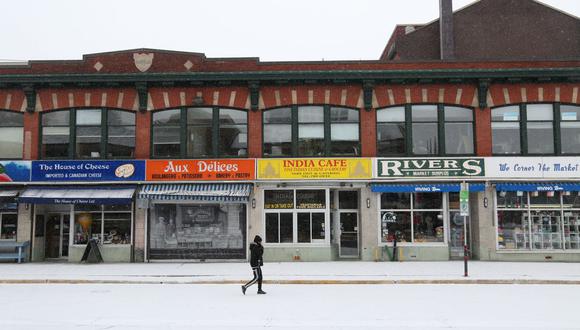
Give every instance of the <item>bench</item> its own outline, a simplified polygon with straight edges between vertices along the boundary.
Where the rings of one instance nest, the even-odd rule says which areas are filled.
[[[26,261],[28,252],[28,247],[30,243],[29,241],[22,242],[8,241],[0,241],[0,259],[12,259],[17,260],[18,264],[22,262],[22,260]],[[4,252],[2,251],[8,249],[13,249],[13,251],[8,251]]]

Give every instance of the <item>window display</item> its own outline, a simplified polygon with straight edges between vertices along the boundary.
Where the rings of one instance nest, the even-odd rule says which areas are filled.
[[[443,193],[381,193],[381,213],[380,217],[381,239],[382,243],[392,242],[396,239],[400,242],[425,243],[431,243],[435,242],[440,243],[444,243],[443,197]]]
[[[265,243],[324,243],[326,238],[326,211],[328,207],[326,199],[327,197],[327,190],[321,189],[300,189],[296,190],[264,190],[265,227],[266,237]]]
[[[224,203],[226,204],[155,204],[153,215],[150,221],[150,255],[152,259],[240,259],[245,257],[246,204]]]
[[[13,213],[0,213],[0,239],[5,240],[16,240],[17,224],[17,214]]]
[[[580,209],[574,210],[580,206],[577,192],[555,192],[551,191],[545,192],[507,192],[499,191],[497,195],[497,218],[498,224],[497,245],[499,250],[541,250],[564,249],[580,249],[580,222],[578,217]]]
[[[105,245],[110,244],[131,244],[131,220],[132,214],[130,205],[74,205],[74,244],[87,244],[90,239],[95,239],[100,243]]]

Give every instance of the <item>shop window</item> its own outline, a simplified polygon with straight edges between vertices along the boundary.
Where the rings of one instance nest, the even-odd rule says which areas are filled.
[[[377,152],[379,156],[396,156],[407,155],[412,156],[416,155],[423,156],[446,155],[470,155],[475,154],[473,109],[453,106],[440,105],[411,105],[381,109],[377,110]]]
[[[131,222],[132,216],[131,205],[94,205],[87,204],[83,205],[74,205],[74,244],[87,244],[90,239],[95,239],[101,244],[107,245],[110,244],[131,244]]]
[[[296,190],[264,190],[264,197],[266,243],[324,243],[326,238],[326,228],[327,190],[315,189],[300,189]]]
[[[17,221],[18,217],[16,213],[0,213],[0,240],[16,240],[17,230]]]
[[[523,104],[492,109],[492,148],[494,154],[499,155],[511,154],[534,155],[569,155],[580,154],[580,121],[578,117],[580,113],[580,106],[557,104]]]
[[[164,110],[153,113],[152,155],[157,158],[199,158],[222,157],[247,157],[247,112],[243,110],[215,108],[188,108]]]
[[[23,156],[23,114],[21,113],[0,110],[0,158],[5,159],[21,159]]]
[[[381,214],[380,218],[381,238],[382,243],[392,242],[396,239],[401,242],[420,243],[444,243],[443,198],[443,194],[439,193],[381,193]]]
[[[169,204],[155,204],[153,208],[153,214],[150,221],[149,244],[151,258],[156,259],[240,259],[245,257],[246,205],[237,203],[184,203],[178,204],[173,203]]]
[[[42,139],[41,154],[42,158],[73,158],[77,159],[94,158],[133,158],[135,146],[135,114],[131,112],[108,109],[73,109],[69,110],[59,110],[42,114]]]
[[[271,109],[263,112],[263,153],[265,157],[288,156],[355,156],[360,155],[359,120],[359,110],[325,105],[326,106],[299,106]]]
[[[497,212],[498,230],[497,239],[498,249],[503,250],[580,250],[580,198],[577,192],[507,192],[501,191],[496,194],[498,203]]]

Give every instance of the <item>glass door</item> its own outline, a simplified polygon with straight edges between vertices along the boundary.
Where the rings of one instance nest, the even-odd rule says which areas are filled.
[[[358,212],[340,212],[340,229],[339,252],[339,257],[358,257]]]
[[[68,256],[69,237],[70,215],[68,214],[49,214],[46,221],[45,252],[45,258],[49,258],[55,259]]]

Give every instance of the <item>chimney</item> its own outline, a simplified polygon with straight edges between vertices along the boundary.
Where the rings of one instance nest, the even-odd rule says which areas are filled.
[[[440,52],[441,60],[453,60],[455,57],[454,32],[453,23],[453,15],[452,0],[440,0]]]

